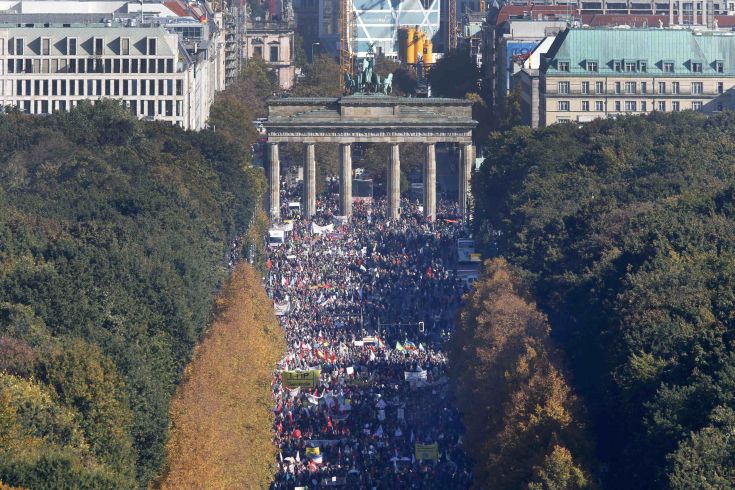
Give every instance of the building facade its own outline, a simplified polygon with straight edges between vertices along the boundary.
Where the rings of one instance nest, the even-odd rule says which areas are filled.
[[[208,51],[204,50],[191,54],[182,48],[177,34],[160,27],[122,27],[88,24],[63,26],[29,25],[23,27],[0,25],[0,105],[11,106],[30,114],[47,114],[75,107],[80,100],[108,98],[119,99],[138,117],[167,121],[187,129],[201,129],[205,127],[215,90],[216,78],[210,71]]]
[[[538,114],[540,127],[566,121],[586,122],[596,118],[661,111],[666,112],[688,110],[714,112],[735,108],[735,36],[730,32],[703,32],[675,29],[568,29],[557,36],[546,54],[542,55],[537,77],[538,83]],[[533,73],[526,73],[529,83],[533,83]],[[532,98],[532,93],[526,93],[525,97]]]
[[[292,87],[295,81],[296,71],[294,55],[294,29],[286,23],[280,22],[248,22],[246,33],[244,37],[244,56],[246,60],[256,57],[263,59],[266,63],[276,74],[281,88],[287,90]]]

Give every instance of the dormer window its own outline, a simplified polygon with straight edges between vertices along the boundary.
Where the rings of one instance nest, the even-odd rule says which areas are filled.
[[[715,69],[717,73],[724,73],[724,62],[720,60],[719,60],[715,62]]]
[[[663,72],[668,73],[673,73],[674,71],[674,62],[672,61],[663,61],[662,66]]]
[[[94,55],[97,56],[101,56],[103,53],[103,46],[104,42],[102,38],[94,38]]]
[[[613,62],[613,70],[620,73],[622,65],[621,61],[616,61],[618,60],[614,61]]]
[[[643,73],[647,72],[647,61],[645,60],[639,60],[638,63],[638,71],[643,72]]]
[[[624,64],[624,68],[625,72],[632,72],[636,71],[636,62],[629,61],[625,61]]]
[[[598,61],[588,60],[586,63],[586,70],[590,72],[598,72]]]
[[[570,65],[569,61],[558,61],[557,63],[557,67],[558,71],[563,72],[569,72],[570,70]]]
[[[692,63],[691,61],[691,71],[694,73],[702,73],[703,68],[703,64],[701,62],[697,62],[693,61]]]

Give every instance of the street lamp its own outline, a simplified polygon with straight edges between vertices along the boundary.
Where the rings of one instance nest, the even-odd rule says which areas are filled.
[[[319,46],[322,45],[318,42],[314,42],[316,43],[312,43],[311,48],[311,61],[313,64],[314,60],[314,48],[315,46]]]

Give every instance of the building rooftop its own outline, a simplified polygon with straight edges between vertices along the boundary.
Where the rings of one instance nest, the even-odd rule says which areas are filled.
[[[597,62],[598,74],[614,74],[622,72],[627,76],[644,75],[689,76],[693,73],[704,76],[735,75],[735,32],[695,31],[680,29],[574,28],[567,29],[558,35],[548,52],[542,65],[542,71],[551,74],[567,73],[580,75],[590,73],[587,69],[587,61]],[[626,63],[636,63],[633,70],[626,69]],[[673,62],[673,72],[663,71]],[[718,61],[722,66],[722,71],[718,73]],[[701,67],[701,73],[695,70]]]

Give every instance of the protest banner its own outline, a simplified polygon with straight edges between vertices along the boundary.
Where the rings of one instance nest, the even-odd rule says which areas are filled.
[[[408,371],[404,371],[404,376],[405,380],[410,382],[423,381],[427,381],[427,371],[425,370],[416,372]]]
[[[282,375],[283,383],[287,388],[305,387],[314,388],[318,386],[321,374],[320,370],[311,370],[307,371],[283,371]]]
[[[308,457],[312,457],[317,456],[321,454],[320,449],[319,447],[306,447],[305,452],[306,450],[306,456]]]
[[[415,456],[417,460],[438,460],[439,458],[438,443],[434,442],[436,443],[430,444],[423,444],[415,443]]]

